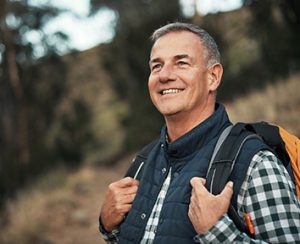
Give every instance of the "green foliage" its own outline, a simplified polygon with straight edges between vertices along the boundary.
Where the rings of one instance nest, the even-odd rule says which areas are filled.
[[[71,167],[77,166],[81,161],[85,146],[93,140],[88,128],[90,114],[88,109],[78,100],[70,101],[71,111],[59,117],[59,108],[69,88],[66,84],[66,69],[64,61],[58,54],[60,49],[59,44],[68,38],[65,34],[59,32],[48,37],[43,31],[43,26],[52,18],[59,14],[59,10],[47,5],[37,7],[31,6],[24,0],[18,1],[1,1],[0,10],[0,108],[1,115],[0,122],[0,206],[6,198],[14,195],[15,191],[33,178],[61,163]],[[36,32],[41,38],[42,42],[38,52],[37,46],[26,37],[29,32]],[[54,128],[58,128],[57,135],[53,133]],[[51,137],[54,144],[49,143]]]
[[[61,161],[65,162],[66,166],[70,167],[74,167],[78,165],[82,162],[84,153],[88,145],[89,144],[93,144],[93,136],[89,126],[91,117],[90,111],[83,102],[79,100],[76,100],[71,103],[71,108],[68,112],[64,113],[58,121],[54,125],[56,126],[52,129],[50,137],[50,145],[53,151]]]
[[[253,24],[256,30],[253,34],[258,36],[261,43],[261,48],[264,60],[267,65],[270,72],[274,75],[285,75],[294,72],[300,68],[300,49],[295,47],[299,46],[300,36],[299,30],[300,28],[300,10],[299,12],[300,5],[299,1],[289,0],[282,0],[280,1],[266,1],[254,3],[249,6],[253,15]]]

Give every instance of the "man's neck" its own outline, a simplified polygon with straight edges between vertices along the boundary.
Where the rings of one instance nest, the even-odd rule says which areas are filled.
[[[213,107],[209,109],[206,109],[197,114],[193,115],[189,114],[188,115],[183,113],[169,116],[165,117],[165,118],[167,129],[169,143],[174,141],[188,132],[194,128],[205,120],[212,115],[214,111],[214,107]]]

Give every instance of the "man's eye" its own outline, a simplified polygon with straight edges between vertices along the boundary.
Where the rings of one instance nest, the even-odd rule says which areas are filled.
[[[177,65],[180,67],[184,67],[188,65],[188,63],[184,61],[181,61],[177,62]]]
[[[156,64],[152,66],[151,70],[153,71],[157,70],[161,68],[161,64]]]

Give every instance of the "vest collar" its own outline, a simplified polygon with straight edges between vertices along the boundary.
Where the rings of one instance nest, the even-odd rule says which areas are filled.
[[[182,158],[187,156],[198,150],[210,142],[214,138],[220,134],[222,130],[226,128],[230,123],[228,116],[223,105],[216,103],[215,112],[211,116],[188,132],[176,140],[171,143],[167,143],[166,139],[167,137],[167,129],[165,124],[161,131],[160,142],[164,145],[164,149],[170,158]]]

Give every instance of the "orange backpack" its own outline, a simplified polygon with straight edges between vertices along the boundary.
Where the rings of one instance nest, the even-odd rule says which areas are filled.
[[[289,133],[284,129],[280,127],[278,127],[279,129],[279,133],[285,146],[285,148],[289,156],[291,165],[295,179],[297,195],[300,202],[300,139],[295,136]]]

